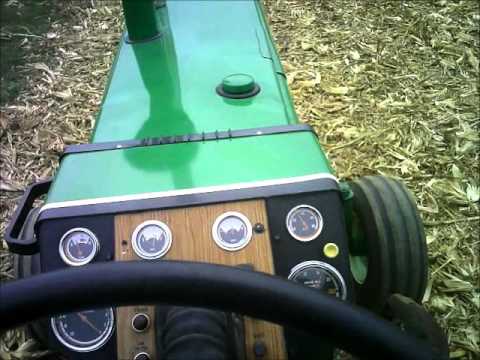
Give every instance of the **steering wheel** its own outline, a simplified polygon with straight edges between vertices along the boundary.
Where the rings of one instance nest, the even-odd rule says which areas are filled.
[[[295,328],[326,339],[336,346],[360,357],[392,359],[439,359],[440,357],[429,344],[403,332],[392,324],[364,310],[307,287],[273,276],[244,269],[203,263],[172,261],[153,262],[108,262],[50,272],[3,284],[0,289],[0,328],[8,329],[39,318],[87,309],[111,306],[164,303],[186,306],[203,307],[238,313]]]

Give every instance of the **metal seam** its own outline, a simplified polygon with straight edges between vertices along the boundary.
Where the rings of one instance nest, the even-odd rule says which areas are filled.
[[[219,185],[195,188],[190,189],[172,190],[160,192],[153,192],[129,195],[124,195],[98,198],[66,201],[50,203],[42,206],[39,212],[40,214],[44,211],[52,209],[64,208],[78,206],[105,204],[117,202],[122,202],[138,200],[157,199],[161,198],[185,195],[194,195],[233,190],[266,187],[276,185],[284,185],[304,182],[322,179],[329,179],[338,183],[338,179],[334,175],[327,173],[319,173],[315,174],[307,175],[297,177],[249,182],[226,185]]]
[[[300,132],[310,132],[315,133],[312,127],[306,124],[291,124],[287,125],[254,128],[233,130],[229,129],[225,131],[204,132],[197,134],[188,134],[176,136],[167,136],[152,138],[147,138],[136,140],[132,140],[105,142],[71,145],[67,146],[60,157],[62,158],[66,155],[73,154],[86,153],[124,149],[143,147],[155,146],[167,144],[173,144],[227,139],[241,138],[259,136]]]

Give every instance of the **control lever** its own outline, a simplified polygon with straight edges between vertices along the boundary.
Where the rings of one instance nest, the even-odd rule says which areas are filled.
[[[245,360],[245,343],[243,319],[235,315],[213,310],[193,307],[157,306],[156,313],[157,352],[160,358],[167,360],[186,360],[195,358],[201,360]]]
[[[160,358],[167,360],[187,360],[195,358],[201,360],[246,360],[245,337],[245,328],[243,316],[236,314],[200,308],[186,307],[164,306],[159,305],[155,309],[156,342],[157,352]],[[249,264],[244,264],[239,266],[253,271],[253,266]]]
[[[385,315],[403,327],[406,332],[430,344],[436,355],[435,359],[449,359],[448,340],[441,328],[430,314],[420,305],[412,299],[399,294],[393,294],[386,303]]]

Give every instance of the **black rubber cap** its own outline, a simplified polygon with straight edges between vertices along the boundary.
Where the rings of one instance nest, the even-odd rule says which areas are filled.
[[[148,327],[150,322],[148,316],[144,314],[136,314],[133,319],[132,322],[132,326],[134,330],[138,332],[142,332],[146,330]]]

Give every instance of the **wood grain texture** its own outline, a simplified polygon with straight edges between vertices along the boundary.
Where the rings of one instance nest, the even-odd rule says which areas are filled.
[[[273,260],[270,242],[265,204],[263,200],[252,200],[203,206],[117,215],[115,219],[116,261],[122,261],[135,260],[139,259],[131,245],[131,237],[136,227],[146,220],[156,220],[161,221],[168,225],[172,232],[172,246],[163,259],[175,260],[196,261],[235,266],[245,264],[254,265],[254,270],[274,274]],[[252,225],[259,223],[265,225],[265,232],[257,234],[253,231],[252,239],[246,247],[240,250],[232,252],[220,248],[214,241],[212,237],[212,227],[217,217],[228,211],[236,211],[241,213],[249,219]],[[282,328],[276,325],[255,319],[245,318],[246,346],[248,360],[256,359],[253,349],[254,341],[263,341],[267,348],[267,354],[261,359],[286,359],[285,347]],[[133,347],[141,341],[149,347],[155,343],[151,342],[155,335],[152,328],[141,336],[131,330],[130,322],[135,310],[131,308],[126,308],[130,310],[117,310],[117,346],[119,359],[127,359]],[[153,316],[153,309],[144,306],[149,309]]]
[[[116,312],[117,346],[117,360],[132,360],[137,353],[145,352],[151,355],[152,360],[157,358],[156,353],[154,323],[154,307],[150,306],[144,306],[141,305],[133,307],[118,307]],[[138,313],[142,313],[147,314],[150,318],[150,327],[144,332],[140,333],[133,331],[131,325],[132,317]]]
[[[118,307],[116,311],[117,348],[117,360],[130,360],[134,358],[135,354],[145,352],[151,355],[152,360],[157,358],[155,340],[155,332],[154,328],[155,318],[154,306],[144,306],[141,305],[133,307]],[[134,252],[129,241],[119,231],[116,220],[115,245],[115,261],[122,261],[137,260],[139,259]],[[145,332],[139,333],[133,330],[131,324],[133,316],[138,313],[143,313],[148,315],[150,319],[150,326]]]

